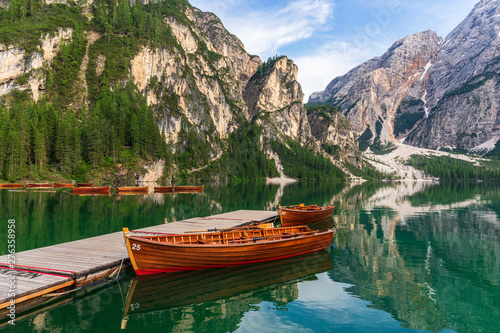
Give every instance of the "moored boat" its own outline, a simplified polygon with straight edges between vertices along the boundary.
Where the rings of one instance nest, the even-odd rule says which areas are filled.
[[[154,193],[172,193],[173,191],[173,186],[161,186],[157,187],[154,187]]]
[[[75,184],[73,183],[53,183],[53,188],[71,188],[75,186]]]
[[[52,186],[52,184],[48,183],[28,183],[27,186],[29,188],[51,188]]]
[[[96,185],[92,183],[77,183],[77,187],[83,187],[81,188],[93,187]]]
[[[223,232],[181,234],[172,234],[132,235],[127,228],[123,228],[128,253],[136,274],[141,275],[192,270],[237,266],[288,258],[318,251],[327,248],[331,243],[334,231],[330,230],[321,232],[313,231],[306,226],[263,229],[258,228],[231,230]]]
[[[72,188],[72,194],[81,195],[109,195],[110,187],[108,186],[106,187],[78,187]]]
[[[145,187],[117,187],[116,190],[118,194],[147,194],[149,189],[148,186],[143,186]]]
[[[309,205],[299,204],[299,205],[279,207],[279,213],[282,226],[302,225],[323,220],[327,218],[333,214],[335,206],[326,206],[322,207],[315,205]]]
[[[12,189],[23,188],[24,186],[24,184],[20,183],[0,183],[0,189]]]
[[[204,185],[201,185],[197,186],[174,186],[173,191],[173,192],[182,193],[192,193],[190,192],[196,193],[203,192]]]

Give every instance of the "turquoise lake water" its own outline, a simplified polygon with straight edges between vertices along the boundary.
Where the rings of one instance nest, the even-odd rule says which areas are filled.
[[[147,196],[102,196],[84,197],[72,196],[64,189],[49,193],[0,191],[0,237],[7,240],[7,220],[16,219],[16,251],[21,251],[118,231],[123,227],[134,229],[200,216],[207,216],[240,209],[276,210],[277,206],[301,203],[337,206],[333,218],[317,224],[318,228],[334,224],[335,232],[332,248],[314,254],[268,263],[233,268],[180,273],[138,279],[130,270],[117,281],[99,284],[57,299],[47,305],[17,315],[15,327],[0,321],[0,332],[167,332],[498,332],[500,321],[500,185],[481,183],[438,184],[416,183],[346,185],[305,182],[285,186],[258,184],[206,185],[204,194],[167,194]],[[0,253],[5,255],[8,246],[2,245]]]

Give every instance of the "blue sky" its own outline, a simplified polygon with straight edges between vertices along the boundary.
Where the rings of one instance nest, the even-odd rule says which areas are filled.
[[[260,56],[262,60],[275,55],[286,55],[299,66],[298,80],[304,91],[306,103],[311,92],[323,90],[330,81],[337,76],[342,75],[355,66],[373,57],[383,54],[395,41],[408,35],[430,29],[443,38],[464,19],[476,4],[478,0],[426,0],[420,1],[398,0],[267,0],[260,1],[253,0],[189,0],[192,5],[204,11],[214,12],[220,18],[227,29],[241,39],[248,53]]]

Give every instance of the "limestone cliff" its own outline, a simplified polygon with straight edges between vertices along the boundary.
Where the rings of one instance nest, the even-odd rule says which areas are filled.
[[[355,135],[349,123],[339,111],[332,114],[319,111],[312,111],[308,113],[308,118],[311,129],[311,133],[316,140],[321,143],[322,148],[336,160],[342,162],[346,162],[359,168],[362,168],[362,159],[356,139]]]
[[[257,124],[264,127],[264,135],[270,139],[277,140],[284,136],[300,142],[304,142],[311,137],[310,128],[305,110],[302,103],[303,97],[303,92],[297,80],[298,67],[286,57],[279,57],[266,72],[261,74],[257,73],[250,79],[244,93],[244,97],[245,101],[248,106],[248,115],[250,119],[255,119]]]
[[[137,30],[136,35],[115,28],[118,32],[110,34],[106,25],[92,31],[94,20],[99,15],[92,0],[83,4],[84,8],[78,8],[84,17],[79,17],[79,24],[74,27],[60,28],[49,34],[39,35],[38,48],[29,52],[22,48],[22,43],[0,46],[0,97],[8,97],[16,91],[23,91],[33,100],[37,101],[43,96],[50,100],[55,94],[46,92],[46,86],[55,70],[54,59],[61,56],[62,45],[68,45],[77,40],[79,44],[75,46],[81,54],[65,66],[77,67],[76,80],[68,86],[63,107],[76,113],[95,104],[100,90],[107,88],[114,89],[125,85],[128,80],[146,97],[148,105],[154,108],[157,121],[172,153],[178,156],[188,150],[195,151],[197,155],[188,160],[184,168],[195,170],[203,167],[221,156],[226,147],[225,141],[229,135],[238,129],[242,121],[252,122],[262,128],[261,147],[270,157],[274,154],[266,143],[291,139],[303,143],[312,141],[319,152],[323,141],[336,146],[345,135],[335,135],[335,126],[317,127],[316,136],[312,135],[307,114],[302,102],[303,92],[297,80],[298,67],[288,57],[281,57],[263,69],[263,63],[258,57],[249,55],[238,38],[226,30],[221,21],[213,13],[205,13],[193,7],[186,1],[165,1],[165,5],[158,5],[157,11],[162,11],[159,24],[163,27],[130,27]],[[118,16],[130,6],[144,6],[138,2],[127,3],[118,1]],[[163,39],[151,41],[143,38],[148,33],[154,37],[156,32]],[[339,144],[347,149],[357,150],[356,146],[349,144]],[[146,11],[152,20],[157,13],[150,13]],[[347,155],[356,155],[355,151],[348,151]],[[329,133],[319,134],[319,128]],[[68,6],[80,6],[68,2]],[[112,6],[107,3],[98,6]],[[137,16],[138,23],[142,17]]]
[[[46,34],[41,36],[40,44],[36,51],[28,53],[18,45],[6,45],[0,44],[0,96],[5,95],[16,90],[28,90],[31,94],[34,100],[38,100],[44,89],[46,79],[44,69],[47,69],[58,52],[63,42],[70,39],[74,29],[66,29],[60,28],[52,34]]]

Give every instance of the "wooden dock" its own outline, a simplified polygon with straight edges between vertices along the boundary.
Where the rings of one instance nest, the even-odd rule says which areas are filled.
[[[16,296],[15,294],[16,313],[20,310],[18,303],[30,300],[31,307],[39,305],[45,301],[40,296],[51,293],[64,291],[89,285],[105,278],[129,265],[129,259],[124,243],[122,231],[95,237],[21,252],[14,254],[15,260],[14,269],[10,269],[8,255],[0,256],[0,319],[4,318],[5,309],[10,305],[12,297],[9,297],[9,283],[11,276],[15,275]],[[140,229],[134,231],[169,233],[183,233],[191,231],[201,232],[216,228],[221,229],[245,225],[254,222],[274,220],[277,216],[276,211],[260,211],[240,210],[232,212],[206,217],[199,217]]]

